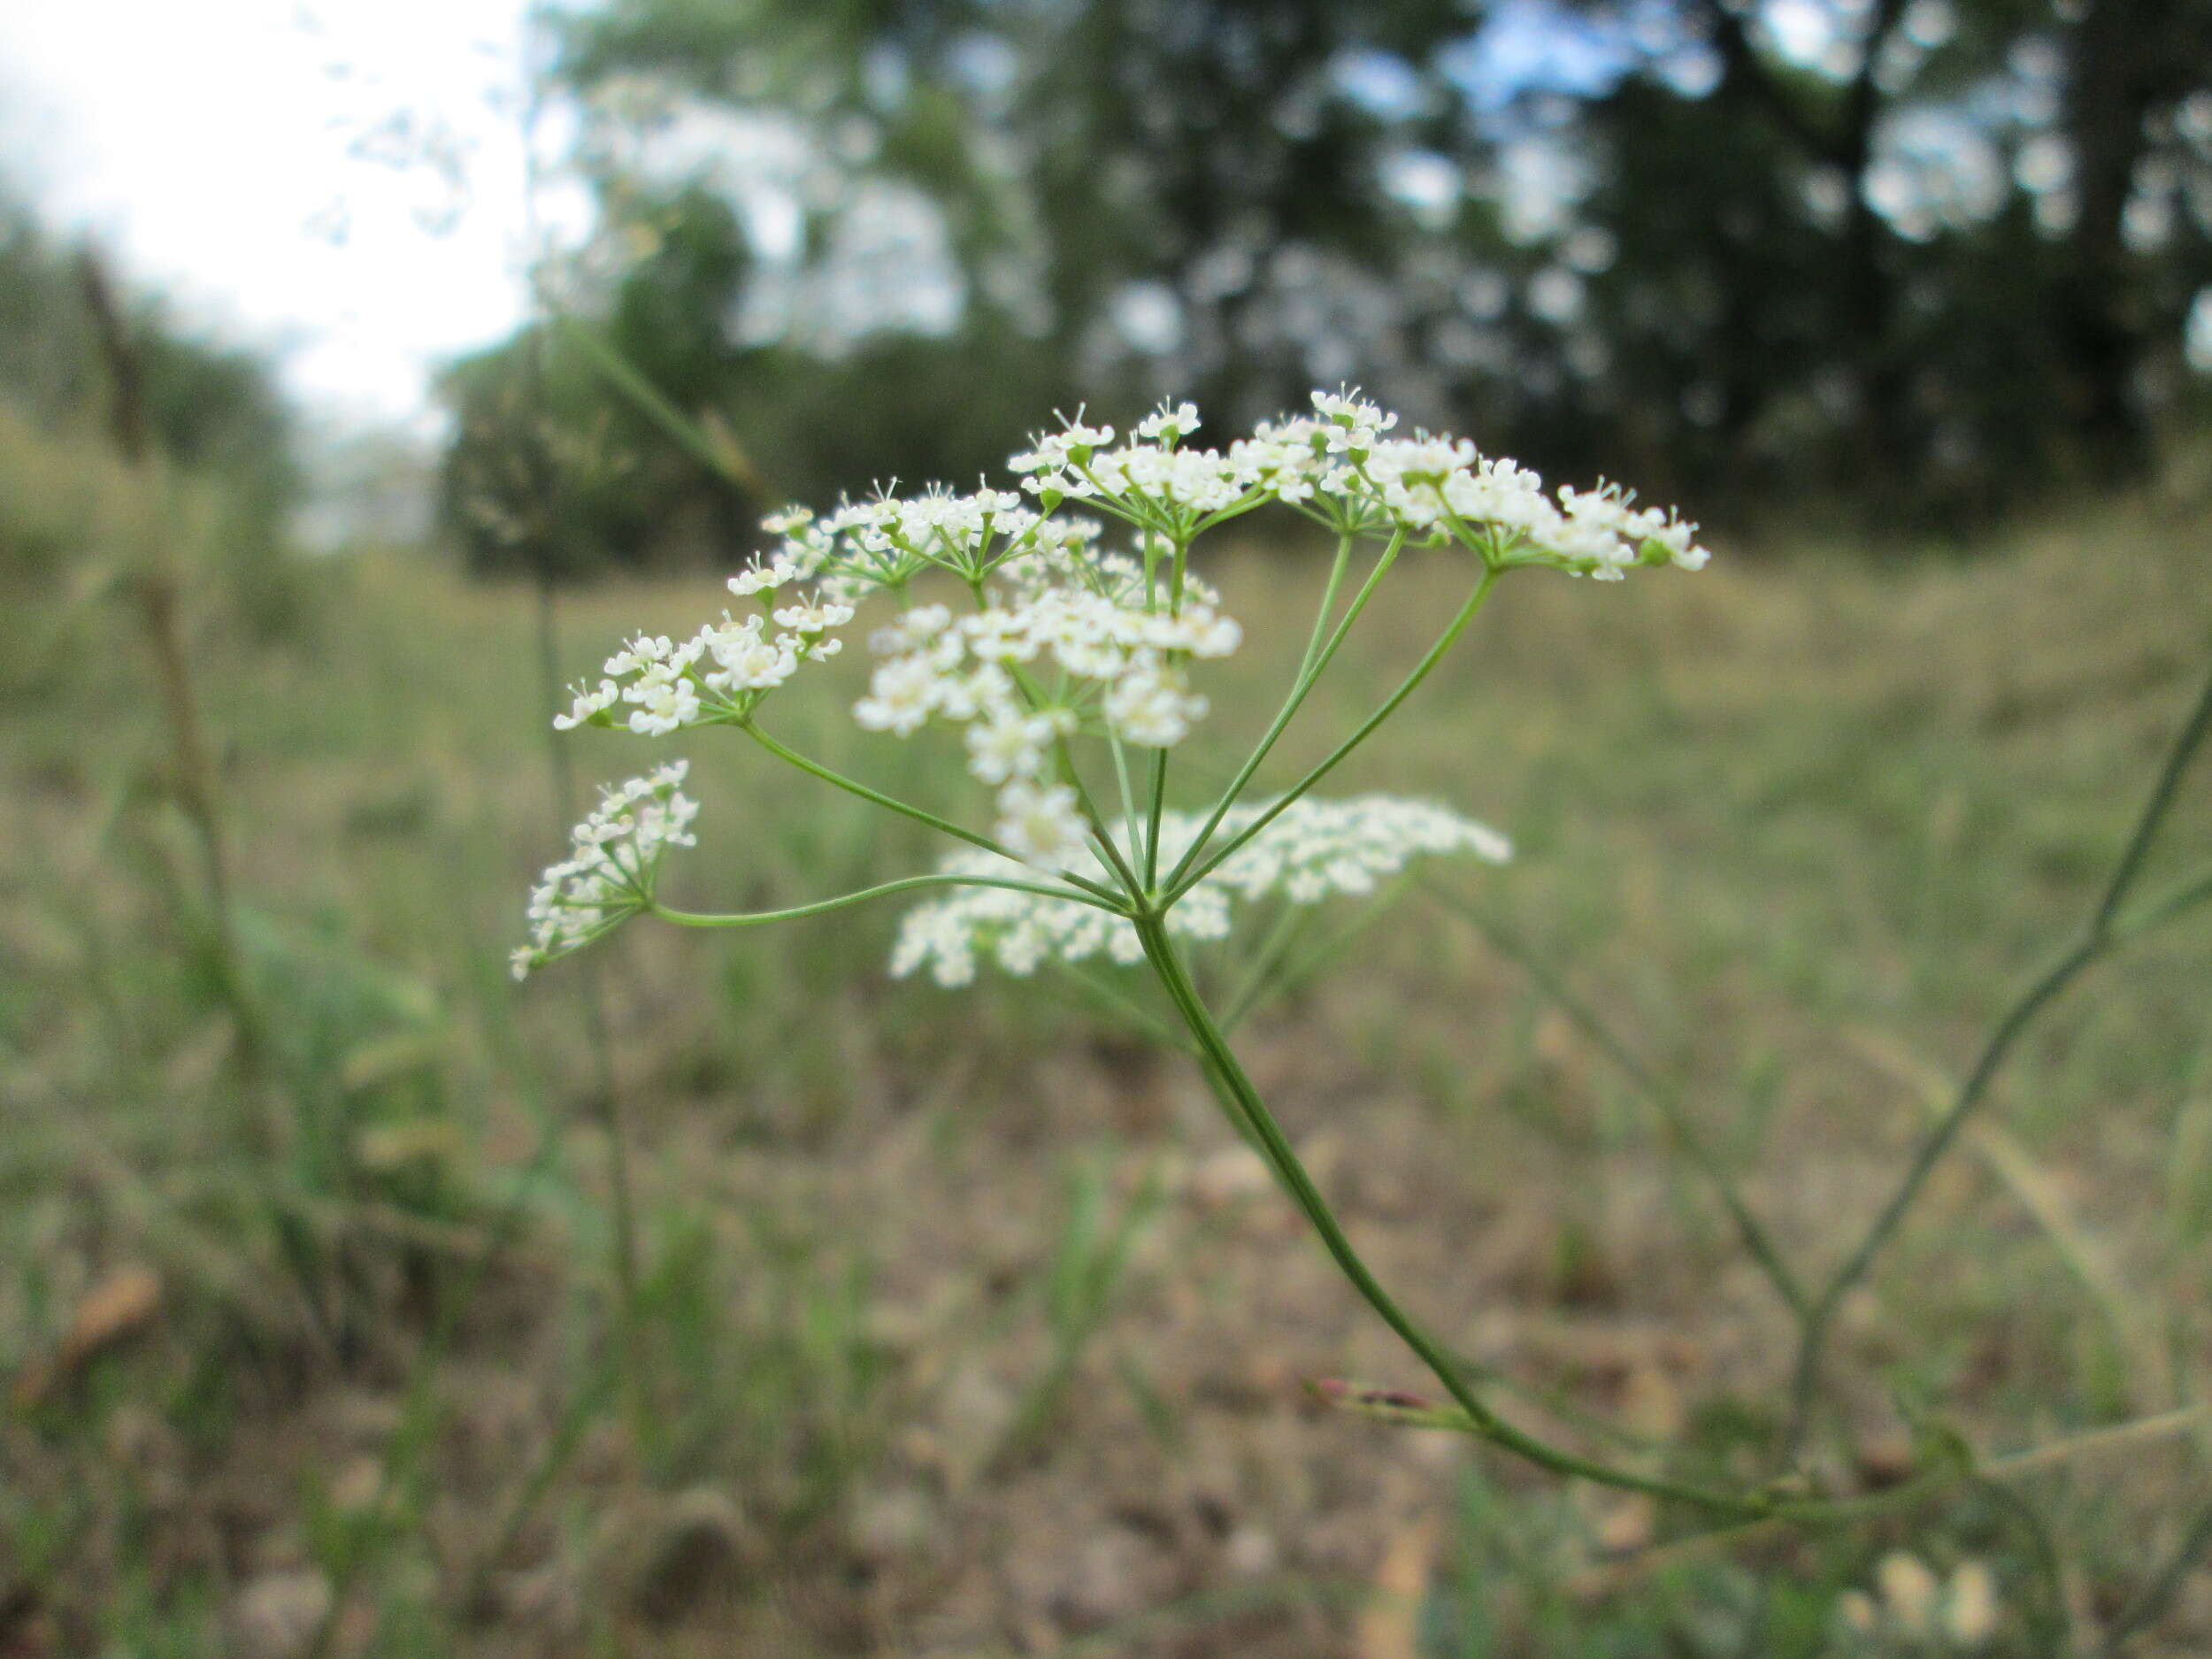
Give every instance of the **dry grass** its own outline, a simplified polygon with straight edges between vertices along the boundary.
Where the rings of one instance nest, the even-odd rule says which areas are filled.
[[[2111,1617],[2204,1494],[2206,1467],[2186,1435],[2020,1481],[2067,1564],[2041,1586],[2034,1529],[1977,1486],[1861,1526],[1639,1563],[1696,1518],[1559,1486],[1448,1436],[1370,1425],[1316,1405],[1307,1378],[1418,1386],[1414,1369],[1336,1279],[1186,1071],[1045,987],[950,995],[882,979],[887,911],[725,940],[632,929],[607,970],[613,1065],[646,1240],[644,1318],[617,1340],[594,1066],[569,971],[513,994],[501,971],[523,882],[556,844],[528,597],[397,557],[329,569],[312,636],[249,654],[213,626],[201,654],[273,1081],[243,1082],[175,824],[158,801],[159,733],[127,635],[83,615],[48,689],[10,691],[0,1014],[8,1135],[0,1369],[28,1378],[0,1435],[0,1653],[294,1654],[342,1581],[329,1652],[518,1654],[1846,1655],[1851,1647],[1836,1602],[1889,1548],[1994,1566],[2005,1615],[1990,1653],[2039,1652],[2051,1599],[2084,1639]],[[1797,1260],[1826,1263],[1881,1200],[1936,1085],[2081,915],[2202,669],[2212,621],[2198,518],[2148,503],[2024,534],[1968,562],[1805,550],[1608,589],[1520,579],[1344,785],[1432,793],[1513,832],[1522,860],[1454,885],[1539,950],[1684,1093]],[[1416,895],[1312,987],[1248,1029],[1252,1069],[1388,1283],[1563,1434],[1589,1413],[1755,1479],[1790,1356],[1780,1311],[1624,1083],[1516,966]],[[1848,1315],[1835,1371],[1870,1479],[1893,1479],[1944,1431],[1997,1452],[2168,1407],[2204,1386],[2212,1225],[2212,950],[2200,913],[2085,984],[2034,1034],[1970,1143]],[[773,773],[733,740],[688,742],[709,805],[682,898],[731,908],[815,896],[917,866],[929,849]],[[1441,559],[1409,567],[1281,760],[1311,757],[1382,687],[1459,579]],[[1301,566],[1252,554],[1224,574],[1255,643],[1217,682],[1224,729],[1253,724],[1311,590]],[[563,605],[569,657],[718,603],[699,584],[610,589]],[[843,733],[836,697],[792,697],[787,736],[919,796],[933,787],[927,751]],[[2171,875],[2212,860],[2212,767],[2198,769],[2158,856]],[[2212,1582],[2200,1576],[2142,1655],[2212,1644]],[[158,1297],[90,1341],[86,1310],[144,1269]],[[626,774],[647,746],[595,736],[574,743],[582,778]],[[426,1373],[422,1345],[457,1305],[454,1340]]]

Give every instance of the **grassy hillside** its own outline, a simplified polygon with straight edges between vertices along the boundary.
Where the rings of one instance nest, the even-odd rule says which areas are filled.
[[[298,636],[257,646],[204,585],[184,612],[231,906],[214,907],[130,572],[186,519],[160,513],[60,538],[77,556],[10,566],[0,861],[0,1653],[1779,1655],[1916,1653],[1908,1551],[1958,1594],[1994,1587],[1991,1654],[2108,1630],[2204,1500],[2203,1434],[2160,1429],[1838,1528],[1683,1546],[1698,1517],[1565,1487],[1448,1435],[1378,1426],[1322,1407],[1305,1379],[1419,1386],[1409,1363],[1343,1288],[1188,1069],[1051,979],[950,994],[884,976],[896,903],[772,931],[706,936],[634,926],[604,955],[511,985],[521,895],[593,782],[685,752],[707,808],[671,894],[703,909],[790,904],[921,869],[937,850],[724,734],[549,739],[541,611],[403,554],[318,567]],[[1417,889],[1240,1035],[1250,1067],[1386,1277],[1532,1419],[1759,1478],[1791,1355],[1782,1312],[1626,1078],[1542,982],[1555,975],[1679,1094],[1794,1261],[1818,1268],[1862,1228],[1988,1025],[2080,925],[2212,657],[2203,514],[2147,502],[2044,524],[1963,559],[1809,546],[1605,588],[1532,573],[1509,582],[1456,654],[1339,785],[1432,795],[1513,834],[1517,861]],[[1947,1435],[1988,1456],[2171,1410],[2205,1386],[2212,1238],[2212,911],[2200,910],[2096,970],[2030,1033],[1992,1102],[1842,1322],[1834,1369],[1858,1460],[1831,1478],[1865,1490],[1933,1466]],[[1275,763],[1292,777],[1392,684],[1463,576],[1436,556],[1400,571]],[[1223,733],[1247,733],[1301,646],[1317,571],[1256,549],[1217,572],[1248,642],[1210,683]],[[842,712],[864,661],[772,704],[780,735],[903,795],[973,816],[929,745],[859,734]],[[564,597],[551,624],[570,676],[634,628],[687,629],[724,602],[708,580]],[[2212,764],[2185,778],[2145,892],[2212,864]],[[2196,1653],[2212,1640],[2212,1578],[2199,1572],[2131,1654]],[[1213,780],[1228,751],[1193,741],[1186,777]],[[619,1259],[623,1187],[641,1248]]]

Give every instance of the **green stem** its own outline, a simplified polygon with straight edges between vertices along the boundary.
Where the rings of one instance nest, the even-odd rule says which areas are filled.
[[[1162,1044],[1204,1063],[1204,1057],[1185,1033],[1170,1025],[1164,1019],[1108,983],[1076,965],[1054,957],[1049,964],[1086,996]]]
[[[2110,931],[2115,917],[2138,874],[2177,790],[2181,778],[2212,726],[2212,675],[2208,675],[2189,717],[2171,744],[2150,795],[2141,810],[2128,844],[2108,884],[2088,930],[2093,936],[2101,937]]]
[[[1141,897],[1142,887],[1129,859],[1125,858],[1102,814],[1099,811],[1074,761],[1064,736],[1055,742],[1062,778],[1076,795],[1079,808],[1089,826],[1102,858],[1134,902]],[[1064,871],[1064,878],[1072,882],[1079,879]]]
[[[1179,894],[1187,886],[1186,877],[1193,864],[1202,856],[1211,837],[1297,713],[1316,682],[1331,663],[1402,546],[1403,534],[1394,534],[1342,618],[1317,651],[1317,642],[1322,639],[1349,543],[1343,543],[1308,647],[1307,658],[1274,719],[1213,807],[1205,823],[1169,876],[1166,885],[1171,893]]]
[[[1236,1012],[1236,1019],[1223,1018],[1224,1029],[1231,1033],[1262,999],[1288,995],[1394,903],[1410,879],[1403,876],[1374,894],[1348,919],[1271,973],[1265,983],[1255,987],[1253,1000]]]
[[[1390,1296],[1357,1253],[1196,993],[1158,915],[1135,918],[1148,958],[1220,1079],[1230,1091],[1284,1188],[1318,1233],[1325,1248],[1360,1295],[1432,1372],[1466,1417],[1470,1431],[1556,1473],[1741,1516],[1765,1516],[1777,1507],[1763,1500],[1737,1496],[1600,1463],[1534,1438],[1502,1419],[1472,1391],[1448,1352]]]
[[[1787,1447],[1793,1458],[1801,1448],[1819,1388],[1820,1371],[1835,1312],[1845,1297],[1862,1281],[1919,1195],[1930,1174],[1962,1131],[2018,1039],[2038,1016],[2085,970],[2128,936],[2114,922],[2173,800],[2181,777],[2212,726],[2212,677],[2208,677],[2192,713],[2179,730],[2079,941],[2030,986],[2000,1019],[1949,1108],[1923,1141],[1903,1179],[1855,1248],[1837,1269],[1805,1316],[1792,1388],[1792,1423]]]
[[[1144,891],[1148,894],[1156,889],[1161,828],[1164,815],[1169,757],[1167,749],[1155,749],[1150,772],[1145,834],[1145,855]]]
[[[1294,683],[1303,680],[1315,670],[1317,657],[1328,631],[1329,622],[1356,539],[1353,535],[1345,533],[1339,535],[1337,547],[1312,629]]]
[[[2120,941],[2131,941],[2160,927],[2212,898],[2212,871],[2180,883],[2156,900],[2112,924],[2114,937]]]
[[[1711,1530],[1653,1548],[1614,1568],[1609,1580],[1616,1585],[1631,1576],[1642,1577],[1724,1550],[1768,1540],[1790,1525],[1838,1525],[1877,1518],[1915,1507],[1970,1477],[1985,1483],[2027,1478],[2089,1455],[2132,1450],[2143,1442],[2190,1430],[2204,1421],[2207,1408],[2196,1406],[2101,1427],[2037,1447],[1991,1458],[1953,1463],[1883,1491],[1813,1504],[1781,1504],[1771,1517]]]
[[[582,963],[576,980],[580,1020],[591,1059],[594,1085],[591,1111],[604,1139],[611,1212],[611,1244],[626,1350],[635,1352],[641,1250],[626,1132],[608,1018],[606,987],[596,955]],[[533,544],[536,566],[535,639],[544,707],[559,707],[563,683],[557,592],[552,567],[541,539]],[[564,835],[573,820],[574,776],[567,746],[549,724],[546,734],[557,832]],[[540,350],[526,355],[534,381],[543,373]]]
[[[736,724],[771,752],[812,776],[873,803],[1018,864],[1022,862],[993,838],[968,829],[922,809],[898,800],[812,760],[773,738],[749,718]],[[1064,878],[1072,884],[1118,907],[1118,895],[1104,886],[1071,873]]]
[[[1109,726],[1107,736],[1122,804],[1124,827],[1130,841],[1129,852],[1132,858],[1138,855],[1137,837],[1141,820],[1123,742]]]
[[[1028,893],[1087,905],[1125,916],[1126,910],[1072,890],[1011,879],[945,873],[902,878],[828,899],[780,910],[743,913],[702,913],[676,910],[649,900],[650,912],[658,918],[680,926],[702,928],[741,927],[804,918],[844,909],[875,898],[906,890],[949,886],[990,887]]]
[[[1413,693],[1452,647],[1482,607],[1495,585],[1500,572],[1494,567],[1486,567],[1482,579],[1433,645],[1392,695],[1330,754],[1255,818],[1253,822],[1193,868],[1171,877],[1164,902],[1171,903],[1241,848],[1340,764]],[[1245,773],[1233,787],[1240,789]]]

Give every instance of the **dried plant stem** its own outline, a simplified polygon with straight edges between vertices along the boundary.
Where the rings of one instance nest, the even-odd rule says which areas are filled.
[[[1724,1526],[1648,1549],[1637,1556],[1587,1573],[1578,1586],[1582,1594],[1599,1595],[1617,1592],[1632,1580],[1774,1538],[1793,1523],[1841,1523],[1874,1518],[1910,1508],[1970,1477],[1986,1483],[2016,1479],[2075,1462],[2116,1454],[2137,1455],[2147,1443],[2200,1428],[2212,1407],[2193,1406],[2089,1430],[2022,1451],[1946,1467],[1888,1490],[1832,1502],[1824,1512],[1778,1515]]]
[[[520,364],[524,394],[523,460],[534,488],[537,511],[520,547],[536,588],[536,647],[544,707],[558,707],[563,687],[557,589],[559,566],[554,541],[558,528],[571,521],[565,509],[565,477],[550,449],[542,419],[556,302],[551,295],[541,243],[538,136],[546,107],[547,83],[535,60],[525,58],[517,119],[521,154],[525,273],[535,326]],[[586,964],[577,983],[577,1010],[591,1064],[591,1111],[603,1138],[611,1217],[610,1254],[619,1301],[620,1347],[625,1354],[639,1355],[638,1327],[640,1257],[635,1202],[603,978],[595,961]],[[575,785],[568,753],[548,727],[548,772],[557,831],[565,837],[572,820]],[[526,42],[541,38],[546,21],[534,5],[523,19]]]
[[[243,1094],[257,1102],[266,1085],[265,1040],[236,929],[220,784],[193,679],[182,618],[182,580],[169,536],[156,531],[139,551],[128,585],[152,664],[167,737],[169,794],[190,826],[198,849],[215,963],[235,1025],[237,1058]],[[156,487],[156,458],[147,416],[142,360],[100,257],[88,248],[79,258],[79,283],[111,380],[110,434],[118,452],[148,493]],[[270,1127],[256,1108],[242,1114],[250,1149],[265,1152],[271,1142]]]
[[[1933,1169],[1956,1141],[2018,1041],[2039,1014],[2084,972],[2138,930],[2115,924],[2176,795],[2180,780],[2212,726],[2212,676],[2208,676],[2191,713],[2177,733],[2119,859],[2114,867],[2079,940],[2030,986],[1999,1020],[1948,1108],[1919,1145],[1901,1182],[1859,1242],[1837,1268],[1804,1316],[1793,1381],[1787,1452],[1793,1459],[1801,1452],[1819,1394],[1822,1366],[1837,1309],[1865,1277],[1917,1199]]]

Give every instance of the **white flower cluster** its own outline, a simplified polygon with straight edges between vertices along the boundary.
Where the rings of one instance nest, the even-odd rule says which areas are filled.
[[[854,716],[864,728],[909,735],[933,720],[962,728],[970,773],[996,792],[995,842],[1022,863],[1046,871],[1104,876],[1063,745],[1081,733],[1158,749],[1181,742],[1209,707],[1192,682],[1193,664],[1235,651],[1241,632],[1187,562],[1194,536],[1264,502],[1282,503],[1350,534],[1469,546],[1494,570],[1530,564],[1614,580],[1634,565],[1703,565],[1694,527],[1610,486],[1548,493],[1537,474],[1451,436],[1397,435],[1397,417],[1346,390],[1313,393],[1311,411],[1263,424],[1222,451],[1187,445],[1201,422],[1194,404],[1163,404],[1118,445],[1114,429],[1070,420],[1011,460],[1023,488],[848,502],[826,517],[793,508],[763,521],[778,544],[728,583],[753,613],[708,624],[687,640],[643,634],[625,643],[555,725],[616,726],[655,737],[699,725],[749,721],[761,701],[801,669],[836,655],[862,602],[888,589],[905,608],[871,641],[879,660]],[[1417,849],[1418,812],[1403,802],[1330,809],[1302,803],[1188,895],[1177,911],[1179,928],[1208,928],[1231,894],[1279,891],[1297,901],[1355,888],[1370,851],[1388,869]],[[539,889],[524,966],[572,946],[621,909],[623,865],[585,847],[628,845],[641,875],[689,819],[664,804],[639,810],[646,841],[607,817]],[[943,915],[988,921],[1002,960],[1044,949],[1009,920],[1025,902],[998,895],[954,901]],[[910,582],[933,569],[956,576],[975,603],[964,615],[940,603],[911,604]],[[1099,524],[1064,512],[1070,501],[1087,503],[1134,532],[1133,556],[1098,548]],[[1063,922],[1068,940],[1108,939],[1134,941],[1079,906]],[[606,810],[613,814],[674,783],[657,773]],[[1446,814],[1428,832],[1493,856]]]
[[[689,827],[698,810],[697,803],[680,791],[688,764],[680,760],[603,792],[602,805],[573,830],[571,856],[547,868],[528,902],[529,942],[512,952],[511,962],[516,979],[588,943],[650,905],[662,859],[667,849],[695,844]]]
[[[1129,743],[1162,749],[1180,741],[1207,710],[1207,701],[1189,688],[1187,661],[1226,656],[1239,646],[1241,629],[1214,609],[1210,591],[1191,583],[1179,611],[1143,606],[1141,569],[1125,562],[1100,560],[1093,573],[1106,578],[1094,588],[1056,582],[1020,583],[997,594],[984,609],[958,618],[944,605],[917,606],[875,636],[871,645],[883,658],[853,714],[863,727],[909,736],[933,718],[964,726],[971,774],[999,788],[996,838],[1024,859],[1047,871],[1069,868],[1090,857],[1074,790],[1048,781],[1054,743],[1093,724]]]
[[[933,714],[995,726],[987,745],[1005,778],[1034,771],[1038,727],[998,690],[1006,675],[968,687],[941,656],[958,646],[979,665],[1003,668],[1048,649],[1071,675],[1111,687],[1101,700],[1108,725],[1127,741],[1156,745],[1177,742],[1204,708],[1182,682],[1182,661],[1233,649],[1235,629],[1203,602],[1172,617],[1142,566],[1092,550],[1096,524],[1056,516],[1064,501],[1084,500],[1134,526],[1150,548],[1271,500],[1297,506],[1342,527],[1471,543],[1497,563],[1535,564],[1610,580],[1640,563],[1701,568],[1709,558],[1692,526],[1611,486],[1547,494],[1538,474],[1450,436],[1391,437],[1397,419],[1353,393],[1315,392],[1312,413],[1263,425],[1224,452],[1181,446],[1201,422],[1194,404],[1163,405],[1117,448],[1113,428],[1071,421],[1010,461],[1043,512],[1015,493],[991,489],[849,503],[824,518],[795,508],[763,521],[780,544],[728,583],[735,595],[758,600],[763,614],[708,625],[687,641],[641,635],[608,659],[597,684],[580,689],[556,726],[622,725],[643,736],[743,718],[804,661],[826,659],[842,647],[837,633],[869,593],[905,585],[932,566],[957,573],[975,589],[1001,573],[1027,590],[1016,611],[1002,602],[924,652],[904,652],[860,707],[863,724],[905,733]]]
[[[639,735],[657,736],[704,722],[733,719],[750,711],[766,692],[792,677],[802,660],[823,661],[843,648],[833,631],[852,619],[854,607],[823,592],[772,612],[778,632],[768,632],[769,618],[757,614],[739,622],[727,613],[680,644],[665,636],[640,635],[606,660],[596,687],[576,689],[571,710],[553,720],[557,729],[615,725],[618,704],[630,705],[620,723]]]
[[[1375,795],[1333,802],[1302,797],[1197,884],[1167,914],[1169,933],[1193,939],[1217,939],[1229,933],[1233,899],[1252,902],[1272,895],[1296,904],[1316,903],[1336,894],[1365,895],[1417,856],[1465,852],[1495,864],[1510,858],[1511,844],[1498,832],[1431,802]],[[1010,974],[1027,975],[1048,959],[1074,964],[1102,956],[1125,965],[1142,959],[1142,949],[1133,923],[1080,902],[1013,889],[977,887],[918,907],[905,918],[892,956],[891,972],[902,978],[926,967],[938,984],[950,987],[972,983],[979,956],[987,955]],[[1171,811],[1162,818],[1160,855],[1164,868],[1180,859],[1204,825],[1200,815]],[[1019,867],[987,852],[954,854],[941,867],[949,874],[1002,877],[1019,873]],[[1225,841],[1251,826],[1270,809],[1266,802],[1233,807],[1216,833]],[[1103,863],[1088,851],[1073,873],[1109,880]]]
[[[1540,476],[1509,459],[1484,457],[1469,440],[1421,434],[1394,439],[1397,418],[1354,394],[1315,392],[1314,413],[1263,424],[1222,452],[1177,447],[1198,424],[1196,409],[1163,410],[1139,426],[1133,442],[1113,449],[1114,429],[1070,423],[1061,433],[1041,436],[1010,464],[1044,504],[1080,499],[1145,527],[1173,530],[1222,518],[1272,499],[1313,511],[1338,527],[1402,532],[1418,541],[1467,541],[1495,558],[1617,580],[1632,565],[1665,563],[1700,569],[1709,557],[1695,541],[1696,526],[1663,510],[1640,508],[1617,487],[1546,493]]]
[[[1049,518],[1028,507],[1018,494],[986,488],[961,495],[934,486],[918,497],[881,496],[850,503],[819,519],[804,508],[791,508],[764,520],[764,528],[783,539],[778,548],[731,580],[730,588],[741,597],[818,581],[826,592],[849,603],[885,587],[898,587],[933,566],[979,582],[1011,560],[1063,549],[1095,534],[1095,526]]]
[[[1075,565],[1099,526],[1082,520],[1046,518],[1010,493],[984,489],[967,496],[935,489],[913,499],[880,498],[846,505],[825,519],[795,507],[762,521],[781,543],[727,583],[734,595],[757,600],[763,611],[739,621],[727,614],[681,643],[666,636],[640,635],[606,660],[596,685],[575,688],[571,709],[553,720],[557,729],[619,725],[640,735],[660,736],[691,726],[741,719],[806,661],[825,661],[843,649],[835,631],[851,620],[859,603],[882,588],[901,588],[924,569],[941,566],[978,583],[1015,560],[1042,570]]]

